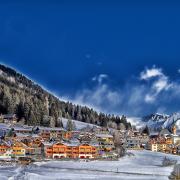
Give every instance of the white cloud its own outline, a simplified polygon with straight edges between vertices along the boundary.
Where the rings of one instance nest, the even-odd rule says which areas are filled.
[[[154,65],[153,68],[150,69],[146,68],[142,73],[141,71],[140,78],[142,80],[147,80],[153,77],[163,76],[161,75],[163,75],[162,70],[161,68],[156,68]]]
[[[178,73],[180,73],[180,69],[178,69]]]
[[[143,80],[153,80],[150,85],[149,90],[145,96],[145,99],[144,99],[146,103],[153,103],[157,100],[156,99],[161,92],[164,91],[168,90],[172,85],[169,81],[168,75],[167,77],[164,73],[163,73],[161,68],[158,68],[154,66],[151,69],[147,68],[143,71],[140,74],[140,79]]]
[[[155,89],[156,93],[158,93],[162,91],[163,90],[167,90],[170,86],[170,84],[168,82],[168,78],[166,76],[162,76],[162,77],[158,79],[158,80],[153,83],[152,88]]]
[[[152,94],[146,94],[145,97],[145,102],[149,103],[153,103],[155,101],[156,97],[156,95]]]
[[[98,76],[94,76],[92,79],[92,81],[98,81],[99,84],[101,84],[103,80],[108,78],[108,75],[106,74],[99,74]]]
[[[161,112],[169,111],[174,108],[178,105],[178,100],[180,103],[180,96],[179,98],[180,90],[180,83],[177,79],[172,81],[166,74],[164,74],[162,68],[157,68],[154,66],[151,68],[147,68],[140,73],[140,78],[130,79],[124,84],[117,85],[113,85],[110,77],[106,74],[100,74],[91,79],[93,82],[94,80],[93,87],[86,87],[79,90],[75,93],[75,95],[68,99],[72,101],[77,104],[86,105],[95,109],[101,111],[108,113],[123,114],[131,116],[137,116],[141,115],[160,111]],[[173,107],[168,105],[173,102],[174,102]]]

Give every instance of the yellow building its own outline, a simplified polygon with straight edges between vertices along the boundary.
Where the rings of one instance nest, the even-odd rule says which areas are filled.
[[[26,152],[26,150],[28,147],[24,144],[21,142],[15,141],[12,146],[12,151],[13,149],[12,156],[16,157],[20,157],[25,156]]]
[[[165,141],[165,143],[169,145],[172,144],[173,144],[173,139],[171,137],[167,137]]]
[[[110,150],[114,149],[114,147],[113,136],[109,134],[96,134],[97,141],[99,142],[100,149],[104,151],[112,151]]]
[[[166,150],[167,144],[163,143],[159,143],[161,144],[158,144],[158,151],[163,152],[167,151]]]

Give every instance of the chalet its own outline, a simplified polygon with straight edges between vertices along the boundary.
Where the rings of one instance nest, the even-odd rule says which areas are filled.
[[[99,143],[99,145],[101,149],[101,151],[110,151],[114,149],[114,147],[113,136],[109,134],[97,134],[95,135]]]
[[[32,127],[28,126],[17,125],[14,125],[10,127],[13,128],[15,133],[28,134],[32,133]]]
[[[81,144],[79,147],[79,158],[85,158],[90,159],[98,157],[97,156],[97,151],[96,147],[92,146],[88,144]]]
[[[52,158],[53,156],[53,148],[52,147],[53,143],[46,142],[42,142],[42,148],[44,153],[42,154],[47,158]]]
[[[0,154],[0,159],[7,160],[8,158],[8,160],[12,158],[12,151],[13,150],[9,149],[5,152]]]
[[[71,131],[67,131],[63,133],[63,138],[67,139],[71,139],[73,134],[72,133]]]
[[[30,142],[28,142],[27,146],[28,146],[26,150],[26,155],[41,155],[42,153],[42,143],[39,139],[35,139]]]
[[[4,123],[10,124],[8,123],[13,124],[17,123],[17,119],[16,114],[5,114],[1,116],[3,119]]]
[[[13,151],[12,154],[13,157],[22,157],[26,155],[26,150],[28,147],[23,143],[18,141],[14,141],[11,148],[12,148]]]
[[[65,138],[66,131],[62,128],[55,128],[43,127],[39,127],[40,135],[43,139],[47,141],[51,139],[58,139],[58,140],[63,138],[64,136]]]
[[[69,143],[66,143],[67,147],[66,152],[67,155],[66,156],[67,158],[71,158],[74,159],[79,158],[79,148],[78,147],[79,143],[77,142],[73,142]]]
[[[0,155],[5,153],[10,149],[10,145],[8,145],[5,141],[1,141],[0,144]]]
[[[67,154],[66,155],[67,147],[65,144],[59,142],[54,144],[53,143],[52,149],[53,153],[52,158],[66,158]]]

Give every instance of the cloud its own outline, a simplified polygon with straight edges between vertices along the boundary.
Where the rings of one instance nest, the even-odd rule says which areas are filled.
[[[154,77],[163,76],[162,69],[160,68],[156,68],[154,65],[153,68],[149,69],[147,68],[143,71],[140,73],[140,79],[143,80],[147,80]]]
[[[108,75],[106,74],[99,74],[98,76],[94,76],[92,79],[92,81],[98,81],[99,84],[101,84],[103,80],[108,78]]]
[[[151,68],[147,68],[143,71],[140,74],[140,80],[143,80],[147,81],[152,80],[151,85],[149,89],[149,91],[145,96],[145,102],[150,103],[152,103],[156,101],[156,99],[161,92],[164,91],[168,90],[172,85],[169,81],[169,77],[164,74],[161,68],[158,68],[154,66]]]
[[[160,111],[161,112],[167,113],[179,110],[180,100],[180,84],[179,80],[173,79],[169,76],[164,73],[162,68],[158,68],[154,66],[150,68],[146,68],[141,72],[137,73],[136,78],[130,78],[123,84],[119,84],[107,74],[100,74],[95,76],[90,79],[94,82],[90,85],[88,84],[81,89],[75,92],[76,93],[69,98],[67,98],[77,104],[86,105],[95,109],[102,112],[109,113],[120,114],[120,115],[124,114],[130,116],[142,116]]]
[[[74,101],[75,102],[78,104],[81,104],[86,105],[98,110],[98,111],[102,111],[107,112],[112,110],[110,109],[117,107],[120,102],[120,94],[116,91],[112,89],[106,84],[99,84],[98,82],[98,85],[91,89],[85,88],[84,89],[77,92],[75,96]]]

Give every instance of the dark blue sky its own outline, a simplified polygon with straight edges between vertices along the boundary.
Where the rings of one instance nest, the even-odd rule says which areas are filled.
[[[145,86],[145,90],[143,100],[148,93],[153,94],[154,83],[159,79],[143,80],[138,79],[142,71],[156,69],[160,70],[168,80],[168,83],[179,86],[179,77],[178,70],[180,66],[180,3],[171,1],[162,3],[157,1],[152,2],[148,1],[121,1],[117,2],[108,0],[103,3],[100,1],[80,1],[74,2],[66,1],[26,2],[17,1],[17,3],[9,2],[0,2],[0,61],[13,67],[24,73],[61,97],[80,103],[89,105],[106,112],[125,113],[129,115],[139,115],[151,112],[160,111],[169,113],[178,110],[180,103],[176,100],[174,104],[174,99],[170,98],[169,94],[172,89],[163,89],[159,92],[155,92],[156,100],[152,102],[142,101],[132,105],[129,99],[134,96],[134,91],[127,93],[128,89],[141,88]],[[136,111],[130,109],[134,106],[139,106],[147,107]],[[162,74],[155,77],[160,79]],[[113,100],[120,100],[114,104]],[[104,87],[103,92],[98,92]],[[129,102],[124,105],[124,100]],[[159,103],[163,99],[167,101]]]

